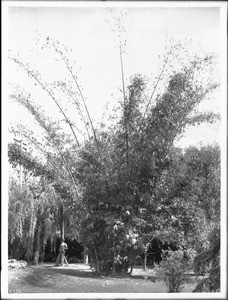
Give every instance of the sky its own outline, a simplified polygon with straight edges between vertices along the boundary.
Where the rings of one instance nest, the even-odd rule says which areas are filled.
[[[122,37],[127,40],[123,57],[126,84],[132,75],[139,73],[150,78],[158,71],[158,56],[164,53],[166,34],[182,41],[186,39],[191,39],[194,48],[209,52],[213,52],[220,55],[221,45],[220,11],[218,7],[147,7],[112,8],[112,13],[109,7],[74,7],[69,3],[60,7],[53,7],[43,6],[33,7],[27,3],[24,7],[9,7],[8,14],[8,48],[19,55],[22,60],[31,64],[35,69],[39,70],[45,80],[50,81],[62,79],[66,76],[65,71],[57,62],[53,61],[52,53],[42,50],[37,43],[37,37],[44,38],[48,36],[58,40],[72,50],[71,56],[76,60],[76,67],[81,86],[89,108],[91,115],[94,120],[102,118],[102,107],[108,102],[110,107],[114,106],[120,97],[121,79],[121,74],[117,32],[113,30],[113,15],[117,16],[120,10],[125,14],[124,22],[125,32]],[[188,130],[187,134],[176,144],[184,147],[194,144],[219,142],[220,136],[220,123],[213,125],[203,124],[199,127]],[[27,123],[34,128],[32,117],[27,115],[26,111],[10,101],[9,106],[9,123]],[[32,85],[26,74],[16,68],[14,64],[10,62],[8,68],[8,78],[10,83],[15,82],[23,86],[28,90]],[[217,92],[214,98],[201,105],[202,110],[212,110],[219,113],[222,104],[221,95]],[[45,110],[55,116],[57,112],[40,91],[32,88],[38,102]]]

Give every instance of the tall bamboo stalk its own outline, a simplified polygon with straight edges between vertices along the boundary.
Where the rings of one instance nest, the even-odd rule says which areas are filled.
[[[119,32],[119,46],[120,64],[121,72],[122,88],[123,92],[124,110],[123,116],[124,120],[124,130],[125,134],[126,152],[126,161],[127,177],[129,181],[129,136],[128,127],[129,107],[127,107],[128,103],[127,102],[126,92],[124,75],[124,71],[123,54],[122,43],[121,26],[121,22],[120,18],[117,18],[117,24]]]
[[[104,162],[100,149],[96,133],[91,117],[84,97],[76,76],[74,75],[71,67],[69,64],[69,62],[65,57],[62,52],[63,51],[58,51],[67,68],[69,72],[72,77],[73,81],[75,84],[80,96],[82,101],[91,127],[93,134],[96,146],[100,160],[101,164],[102,164],[105,177],[106,185],[109,190],[109,186],[108,181],[106,168]]]
[[[129,142],[128,125],[128,119],[127,102],[125,88],[124,72],[123,59],[123,54],[122,52],[121,39],[119,44],[120,58],[121,71],[122,83],[123,92],[124,104],[124,126],[125,132],[126,150],[126,161],[127,173],[129,177]]]

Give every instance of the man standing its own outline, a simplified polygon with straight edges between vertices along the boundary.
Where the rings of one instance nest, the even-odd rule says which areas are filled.
[[[65,243],[64,239],[61,239],[61,243],[59,249],[59,254],[56,261],[56,266],[58,266],[60,264],[62,267],[64,263],[64,260],[68,266],[68,264],[65,256],[66,251],[68,248],[67,244]]]

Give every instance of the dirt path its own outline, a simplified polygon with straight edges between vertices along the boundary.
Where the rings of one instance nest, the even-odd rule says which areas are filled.
[[[68,264],[70,266],[56,267],[52,264],[44,264],[46,265],[32,266],[23,269],[9,270],[9,293],[95,293],[158,293],[167,292],[167,287],[161,282],[155,280],[152,271],[144,271],[135,269],[131,277],[123,277],[97,276],[87,265],[81,264]],[[191,282],[185,286],[182,292],[190,292],[194,287],[193,282]]]

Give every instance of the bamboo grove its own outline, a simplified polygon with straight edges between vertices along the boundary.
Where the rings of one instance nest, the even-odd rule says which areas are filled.
[[[205,53],[190,55],[186,47],[179,43],[170,43],[165,54],[158,74],[152,84],[142,74],[134,74],[127,82],[124,74],[123,43],[119,45],[122,86],[122,96],[118,99],[115,111],[106,123],[95,124],[90,114],[76,71],[77,66],[71,61],[68,49],[58,41],[47,36],[43,45],[45,51],[53,51],[58,62],[64,66],[68,74],[67,80],[50,83],[45,82],[41,74],[15,55],[10,54],[10,60],[26,73],[34,85],[42,90],[59,111],[59,121],[54,120],[38,105],[32,95],[20,87],[15,88],[9,97],[25,108],[32,115],[42,131],[42,142],[37,138],[35,132],[22,125],[10,130],[17,136],[26,141],[35,150],[34,155],[17,148],[14,144],[9,144],[9,160],[14,169],[21,165],[27,178],[21,190],[13,177],[9,181],[9,239],[15,256],[20,244],[28,260],[37,259],[41,261],[48,238],[54,239],[58,230],[65,224],[65,234],[75,235],[88,251],[91,265],[97,271],[106,273],[127,272],[130,266],[132,271],[134,260],[138,253],[145,253],[145,265],[148,246],[153,237],[158,236],[165,240],[175,240],[179,247],[194,248],[199,254],[209,249],[207,235],[215,228],[219,227],[220,203],[220,151],[218,146],[191,147],[185,150],[175,147],[175,141],[190,126],[198,125],[204,122],[214,123],[220,118],[214,112],[204,113],[197,112],[197,106],[219,88],[219,80],[215,80],[216,56]],[[64,108],[70,100],[75,110],[75,119],[71,119]]]

